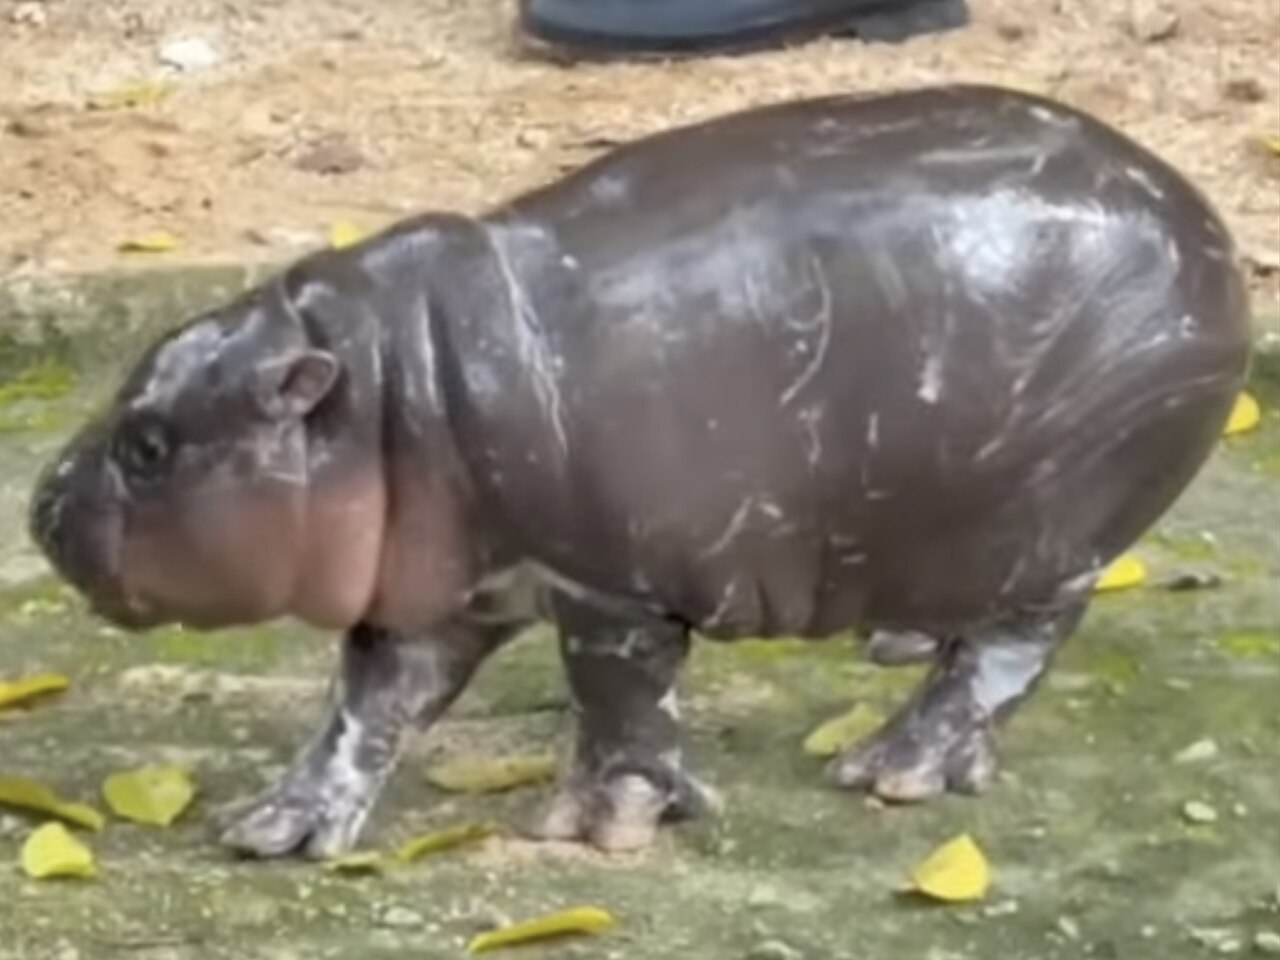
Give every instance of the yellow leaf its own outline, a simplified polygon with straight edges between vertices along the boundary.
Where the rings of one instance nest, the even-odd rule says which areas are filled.
[[[186,770],[173,766],[148,766],[136,770],[116,773],[108,776],[103,785],[103,794],[109,808],[118,816],[141,823],[159,826],[170,826],[189,805],[195,796],[195,787]]]
[[[1100,592],[1126,589],[1137,586],[1146,581],[1147,575],[1145,564],[1134,554],[1123,554],[1110,565],[1096,584],[1095,590]]]
[[[444,790],[463,793],[481,793],[500,792],[520,786],[554,779],[557,767],[556,757],[549,755],[487,759],[458,758],[435,765],[426,771],[428,781]]]
[[[0,682],[0,709],[17,705],[44,695],[65,690],[69,685],[68,678],[55,674],[38,674],[16,681]]]
[[[382,873],[387,867],[386,857],[380,851],[357,851],[332,858],[326,861],[326,868],[336,872],[359,873]]]
[[[1238,395],[1228,421],[1223,431],[1225,436],[1230,436],[1249,431],[1253,429],[1259,424],[1261,417],[1261,411],[1258,401],[1247,392],[1243,392]]]
[[[445,851],[463,845],[485,839],[494,834],[497,830],[493,825],[484,823],[472,823],[437,831],[414,838],[402,844],[396,851],[396,858],[402,862],[408,863],[427,855]]]
[[[803,749],[809,755],[827,757],[841,753],[881,726],[884,720],[883,715],[864,704],[859,704],[844,714],[828,720],[813,730],[804,742]]]
[[[983,899],[990,887],[990,870],[984,854],[970,836],[965,834],[948,842],[936,850],[911,873],[912,890],[943,902],[963,902]]]
[[[53,790],[32,780],[14,777],[0,777],[0,805],[48,814],[94,831],[100,831],[105,825],[105,818],[101,813],[87,805],[66,801],[57,796]]]
[[[331,246],[336,249],[340,249],[355,245],[365,238],[366,232],[357,225],[349,221],[337,221],[330,226],[329,237]]]
[[[1263,135],[1260,139],[1264,147],[1274,154],[1280,157],[1280,136],[1274,135]]]
[[[562,936],[600,933],[612,928],[616,922],[610,914],[597,908],[582,907],[567,910],[481,934],[472,939],[467,948],[470,954]]]
[[[92,109],[128,108],[151,105],[161,101],[176,89],[174,84],[160,81],[144,81],[125,85],[93,95],[89,99],[88,104]]]
[[[56,877],[96,877],[97,871],[92,851],[77,839],[61,824],[56,822],[44,825],[33,832],[24,844],[21,853],[21,864],[24,871],[31,878],[40,879]]]
[[[160,253],[172,251],[179,246],[179,240],[171,233],[161,230],[145,233],[125,241],[119,246],[120,252],[131,253]]]

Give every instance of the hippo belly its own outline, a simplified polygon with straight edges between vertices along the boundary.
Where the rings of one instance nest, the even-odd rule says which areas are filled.
[[[512,298],[510,351],[465,351],[467,375],[498,377],[513,388],[496,402],[478,401],[462,415],[467,446],[487,453],[475,466],[533,557],[592,591],[647,600],[714,635],[821,635],[859,624],[951,630],[1017,609],[1051,606],[1065,584],[1085,579],[1136,539],[1172,502],[1207,456],[1241,382],[1247,348],[1245,303],[1225,233],[1211,209],[1177,174],[1121,136],[1063,107],[1008,92],[964,88],[863,101],[839,99],[755,114],[616,156],[491,218],[488,229]]]

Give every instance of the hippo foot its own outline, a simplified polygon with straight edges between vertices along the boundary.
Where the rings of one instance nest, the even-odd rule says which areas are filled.
[[[669,787],[659,786],[651,777],[638,773],[627,773],[608,778],[588,778],[576,774],[560,787],[540,821],[530,831],[538,839],[586,842],[606,852],[626,852],[642,850],[652,844],[662,823],[696,818],[720,810],[722,803],[716,792],[687,773],[676,772]]]
[[[286,779],[255,797],[235,805],[220,815],[214,824],[220,830],[219,843],[243,855],[261,858],[281,857],[299,851],[313,859],[326,859],[349,851],[355,844],[371,809],[377,790],[362,778]]]
[[[828,767],[828,777],[841,787],[866,791],[886,802],[907,803],[924,801],[948,792],[974,794],[982,792],[994,779],[997,763],[993,728],[976,711],[960,713],[943,709],[929,710],[927,699],[922,706],[909,708],[888,723],[866,741],[842,754]]]
[[[829,766],[828,777],[841,787],[867,790],[886,802],[918,802],[947,792],[979,794],[993,782],[997,770],[996,731],[1027,698],[1043,676],[1053,654],[1079,622],[1088,603],[1071,588],[1056,609],[1020,612],[939,644],[918,633],[878,634],[872,638],[873,651],[879,636],[880,662],[907,663],[922,655],[934,662],[931,671],[909,703],[868,740],[844,753]]]

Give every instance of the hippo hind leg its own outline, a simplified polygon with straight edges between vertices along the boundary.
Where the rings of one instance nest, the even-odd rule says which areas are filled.
[[[691,644],[686,626],[670,620],[622,618],[591,608],[561,594],[553,598],[563,660],[578,720],[578,734],[574,761],[533,833],[546,840],[583,840],[607,851],[635,850],[651,844],[661,821],[695,817],[719,806],[716,795],[684,770],[681,757],[675,683]]]
[[[353,848],[367,818],[398,759],[404,735],[411,725],[425,726],[439,717],[467,684],[477,667],[515,631],[458,623],[413,638],[367,625],[356,626],[344,636],[339,672],[332,682],[328,715],[311,741],[302,749],[279,781],[262,793],[221,813],[215,820],[222,844],[243,854],[265,858],[281,856],[303,849],[309,857],[325,859]]]
[[[1056,651],[1079,624],[1089,601],[1080,597],[1051,612],[1021,613],[1008,619],[939,644],[931,671],[909,701],[877,732],[833,761],[827,775],[842,787],[865,790],[888,802],[918,802],[947,792],[978,793],[990,784],[997,769],[995,731],[1034,690]]]

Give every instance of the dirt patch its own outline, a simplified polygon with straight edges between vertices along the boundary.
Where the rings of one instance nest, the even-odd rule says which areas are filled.
[[[167,257],[200,260],[281,258],[322,239],[334,220],[349,220],[369,229],[426,207],[474,211],[582,162],[618,140],[745,106],[805,95],[899,87],[955,79],[997,82],[1056,96],[1113,122],[1172,161],[1202,186],[1227,217],[1253,270],[1254,291],[1274,304],[1280,294],[1280,158],[1268,154],[1258,138],[1275,133],[1280,103],[1280,8],[1253,0],[1129,0],[1049,0],[1033,5],[1007,0],[973,0],[974,24],[965,30],[892,47],[822,40],[789,51],[672,63],[559,66],[525,57],[515,41],[513,0],[279,0],[267,5],[254,0],[0,0],[0,271],[94,268],[118,262],[121,241],[158,228],[177,234],[182,247]],[[157,80],[173,86],[159,102],[121,107],[120,92]]]
[[[652,849],[634,853],[620,853],[604,854],[584,844],[549,841],[533,841],[517,835],[494,837],[486,841],[473,859],[477,866],[494,870],[510,871],[549,860],[576,861],[588,863],[599,869],[627,870],[653,857]]]

